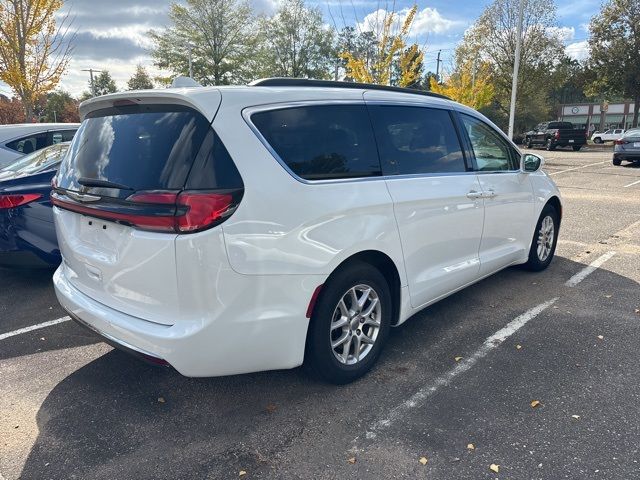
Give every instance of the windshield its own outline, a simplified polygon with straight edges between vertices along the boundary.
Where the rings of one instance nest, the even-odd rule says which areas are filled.
[[[21,158],[16,162],[2,169],[2,172],[9,172],[21,175],[29,175],[46,170],[60,161],[69,148],[70,143],[67,142],[54,145],[32,153]]]

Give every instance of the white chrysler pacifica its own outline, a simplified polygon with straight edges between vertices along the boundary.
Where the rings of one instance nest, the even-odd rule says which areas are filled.
[[[554,255],[562,212],[559,190],[541,168],[541,157],[521,153],[498,128],[477,112],[438,95],[369,85],[294,79],[266,79],[245,87],[191,88],[132,92],[103,96],[81,104],[82,123],[54,182],[52,194],[59,245],[64,260],[53,277],[58,299],[73,318],[114,345],[161,364],[169,364],[186,376],[215,376],[309,365],[316,374],[331,382],[346,383],[368,372],[379,356],[391,329],[428,305],[506,267],[522,263],[531,270],[546,269]]]

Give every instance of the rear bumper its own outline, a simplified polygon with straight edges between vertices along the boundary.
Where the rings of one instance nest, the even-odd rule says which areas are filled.
[[[628,161],[640,161],[640,152],[633,152],[635,153],[627,152],[614,152],[613,157],[614,159]]]
[[[230,375],[266,370],[293,368],[302,364],[308,323],[305,313],[312,292],[307,291],[314,285],[321,284],[323,280],[297,275],[271,277],[253,276],[242,276],[246,281],[244,300],[241,304],[230,302],[224,311],[209,315],[204,312],[200,319],[182,320],[177,318],[174,325],[157,324],[126,314],[94,300],[74,287],[65,275],[64,262],[56,271],[53,278],[56,294],[60,303],[75,320],[104,338],[108,343],[152,362],[162,364],[164,360],[183,375],[194,377]],[[291,304],[292,293],[301,300],[298,304]],[[262,290],[259,302],[254,297]]]

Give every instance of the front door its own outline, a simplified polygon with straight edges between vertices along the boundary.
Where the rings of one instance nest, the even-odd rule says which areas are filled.
[[[519,153],[501,134],[488,124],[475,117],[460,114],[461,124],[468,135],[471,152],[473,156],[484,200],[485,213],[484,228],[480,249],[480,273],[484,276],[514,263],[526,260],[534,222],[534,202],[533,189],[528,175],[520,171]]]
[[[477,279],[479,270],[478,254],[483,224],[483,203],[478,178],[466,160],[449,110],[416,106],[369,104],[387,187],[394,202],[394,211],[400,234],[412,307],[421,307]]]

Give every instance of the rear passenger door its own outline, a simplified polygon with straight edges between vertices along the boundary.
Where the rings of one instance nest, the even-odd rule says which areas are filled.
[[[528,175],[520,171],[520,156],[516,149],[497,131],[491,126],[478,118],[464,114],[459,114],[462,130],[468,135],[469,153],[473,158],[484,199],[485,216],[484,228],[480,250],[481,276],[486,275],[526,258],[535,220],[533,190]]]
[[[450,111],[445,109],[406,105],[368,103],[386,183],[394,203],[394,211],[401,238],[412,306],[419,307],[435,300],[477,279],[479,270],[478,253],[483,225],[483,209],[478,178],[466,161]]]

